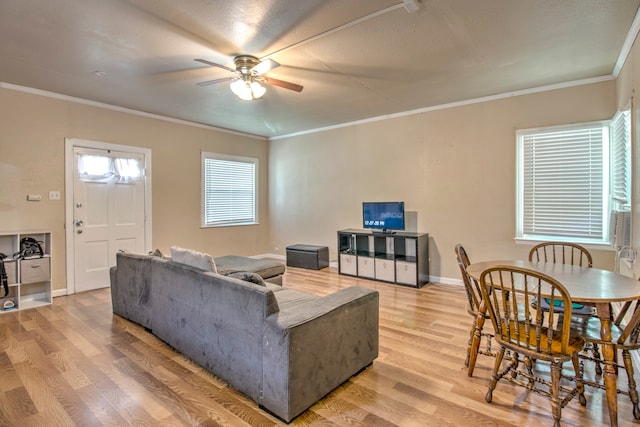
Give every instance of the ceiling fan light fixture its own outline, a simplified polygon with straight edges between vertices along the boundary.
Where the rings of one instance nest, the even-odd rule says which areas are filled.
[[[240,99],[245,100],[252,100],[261,98],[266,92],[266,88],[264,87],[258,82],[251,79],[245,79],[239,78],[232,81],[230,85],[232,92],[237,95]]]
[[[226,77],[196,83],[201,86],[231,81],[230,88],[235,95],[244,100],[253,100],[258,99],[265,95],[266,91],[264,84],[275,86],[298,92],[302,92],[303,86],[285,81],[265,76],[263,74],[281,65],[273,60],[268,58],[261,61],[256,57],[251,55],[239,55],[234,58],[234,62],[236,66],[235,70],[223,65],[212,62],[204,59],[196,58],[195,61],[211,66],[221,68],[234,73],[237,77]]]
[[[266,88],[263,86],[258,82],[255,81],[251,83],[251,91],[254,99],[258,99],[262,97],[266,92]]]
[[[248,88],[245,83],[243,79],[238,78],[234,80],[230,83],[230,87],[233,93],[237,95],[238,97],[243,98],[248,90]]]

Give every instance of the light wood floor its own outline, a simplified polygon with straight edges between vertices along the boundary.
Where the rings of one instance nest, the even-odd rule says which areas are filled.
[[[104,289],[54,299],[53,306],[0,314],[0,426],[7,426],[270,426],[284,424],[261,410],[252,402],[174,351],[138,326],[112,314],[109,290]],[[492,359],[481,355],[473,378],[469,378],[463,366],[471,318],[466,313],[462,287],[432,283],[419,290],[339,275],[333,267],[318,271],[288,268],[283,286],[323,296],[345,286],[359,285],[380,291],[380,355],[369,368],[349,380],[292,422],[296,426],[551,426],[552,422],[548,400],[507,383],[499,382],[491,405],[484,400]],[[608,418],[603,392],[588,388],[586,409],[574,399],[562,412],[563,426],[608,425]],[[619,395],[619,425],[635,425],[627,397]],[[626,389],[626,380],[621,373],[620,386]]]

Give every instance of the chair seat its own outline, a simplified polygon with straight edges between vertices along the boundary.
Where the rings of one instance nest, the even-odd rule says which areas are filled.
[[[548,333],[548,328],[541,328],[540,335],[539,351],[538,348],[536,331],[530,328],[528,335],[527,333],[526,326],[523,322],[519,322],[519,333],[517,332],[514,324],[510,324],[510,341],[504,342],[498,335],[496,339],[506,345],[510,344],[515,345],[523,346],[531,350],[544,354],[548,359],[559,358],[569,360],[568,354],[572,354],[580,352],[584,348],[585,340],[579,334],[573,335],[569,338],[567,352],[563,353],[561,350],[561,335],[560,331],[554,331],[551,342],[551,348],[549,348],[549,343],[546,337]]]
[[[599,318],[595,317],[591,317],[589,318],[573,318],[571,324],[572,334],[580,335],[588,342],[598,344],[602,343],[600,332],[601,328],[601,322]],[[631,350],[640,348],[640,343],[628,340],[622,344],[618,342],[623,332],[623,331],[619,326],[612,322],[610,324],[612,341],[616,346],[618,348],[625,350]]]
[[[593,315],[593,310],[592,306],[584,305],[576,303],[572,303],[572,315],[587,316]],[[556,300],[554,303],[554,313],[564,313],[564,305],[562,301]],[[540,304],[540,309],[544,311],[549,311],[551,306],[549,298],[543,298]],[[537,300],[532,303],[533,308],[537,308]]]

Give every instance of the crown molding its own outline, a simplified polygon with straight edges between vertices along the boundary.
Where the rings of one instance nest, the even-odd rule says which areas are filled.
[[[165,116],[124,107],[117,106],[109,104],[70,96],[48,91],[18,85],[0,81],[0,88],[36,95],[59,100],[110,110],[138,116],[154,119],[187,126],[216,131],[234,135],[267,141],[266,137],[258,135],[241,132],[219,127],[204,124]]]

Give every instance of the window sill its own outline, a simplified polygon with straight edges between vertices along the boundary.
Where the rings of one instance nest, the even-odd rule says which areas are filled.
[[[201,225],[200,229],[201,228],[203,229],[210,228],[231,227],[246,226],[250,226],[259,225],[259,222],[248,222],[244,223],[231,223],[225,224],[205,225]]]

